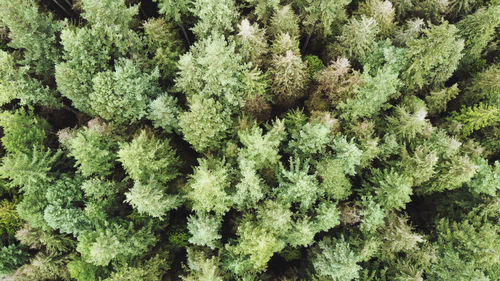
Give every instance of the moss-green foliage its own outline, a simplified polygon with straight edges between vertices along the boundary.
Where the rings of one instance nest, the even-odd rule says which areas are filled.
[[[478,0],[373,0],[361,1],[339,0],[221,0],[96,0],[58,1],[0,0],[0,279],[22,281],[73,280],[82,281],[255,280],[432,280],[500,280],[500,106],[500,71],[498,53],[499,2]]]
[[[41,12],[36,2],[25,0],[16,0],[14,1],[0,1],[0,14],[2,25],[9,28],[9,47],[23,51],[23,58],[18,62],[22,65],[28,66],[28,70],[32,73],[42,76],[46,80],[53,80],[54,66],[58,61],[60,57],[60,50],[57,46],[59,33],[63,27],[63,23],[55,20],[52,14]]]
[[[75,136],[68,140],[69,155],[75,158],[76,161],[75,166],[82,175],[86,177],[93,175],[100,175],[105,176],[110,174],[111,170],[114,166],[116,157],[115,153],[116,145],[112,141],[108,139],[96,128],[92,128],[84,127],[77,132]]]

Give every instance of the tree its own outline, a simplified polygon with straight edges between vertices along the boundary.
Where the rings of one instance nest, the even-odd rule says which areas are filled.
[[[155,128],[161,128],[169,133],[179,130],[178,119],[180,113],[180,109],[176,98],[166,94],[162,94],[152,101],[149,105],[149,113],[147,118],[152,121]]]
[[[423,30],[423,34],[420,38],[416,38],[408,40],[407,45],[408,50],[406,56],[408,62],[402,75],[402,80],[409,90],[418,90],[428,86],[433,87],[445,82],[453,73],[457,68],[459,61],[463,57],[462,51],[464,47],[464,41],[461,39],[457,39],[458,29],[453,25],[445,21],[439,25],[429,25],[429,27]]]
[[[146,39],[150,54],[152,57],[152,63],[160,69],[160,77],[164,80],[170,81],[177,70],[177,66],[176,64],[180,56],[184,51],[184,44],[180,41],[177,30],[174,29],[172,25],[167,23],[164,19],[151,19],[144,23],[144,27],[145,39]],[[166,0],[161,3],[167,2]]]
[[[77,177],[73,178],[67,175],[62,175],[62,177],[49,186],[45,194],[48,204],[44,211],[44,218],[49,226],[55,229],[59,229],[61,233],[68,233],[76,236],[83,231],[90,228],[90,222],[85,215],[83,209],[74,206],[84,203],[83,202],[83,192],[80,187],[82,179]]]
[[[271,168],[276,166],[280,158],[279,151],[279,147],[286,133],[284,130],[284,124],[278,120],[270,131],[263,135],[263,130],[258,126],[254,126],[249,129],[238,133],[240,141],[243,145],[238,154],[240,158],[247,160],[253,161],[257,170],[265,168]]]
[[[233,196],[232,200],[239,209],[244,209],[255,208],[259,200],[263,199],[269,188],[270,187],[266,186],[262,179],[258,174],[255,165],[256,165],[254,161],[243,158],[240,159],[238,164],[240,171],[241,175],[241,179],[235,187],[236,188],[236,192]]]
[[[168,211],[175,209],[182,203],[181,199],[176,195],[172,195],[166,194],[166,188],[162,183],[158,182],[152,176],[149,181],[144,182],[137,180],[132,188],[126,193],[126,202],[130,203],[134,209],[135,209],[141,214],[146,214],[153,217],[162,219]]]
[[[275,39],[282,34],[289,34],[291,38],[296,38],[300,35],[299,31],[298,20],[297,16],[290,5],[286,5],[277,10],[275,10],[274,14],[271,19],[268,30],[270,36]]]
[[[243,57],[246,61],[250,61],[255,66],[261,66],[263,63],[263,58],[267,51],[268,46],[265,35],[265,30],[261,29],[256,23],[250,24],[250,21],[247,19],[243,19],[240,24],[237,25],[239,31],[237,35],[236,39],[240,46],[241,46],[239,52]]]
[[[8,178],[11,180],[10,185],[14,187],[19,187],[23,194],[23,199],[17,206],[17,212],[22,219],[28,222],[31,226],[46,229],[50,228],[44,218],[44,210],[48,204],[46,196],[46,191],[53,182],[55,175],[51,173],[52,167],[61,155],[60,151],[54,154],[49,150],[34,147],[31,153],[16,153],[10,154],[3,158],[2,165],[0,168],[0,175],[4,178]]]
[[[214,34],[198,41],[192,46],[189,52],[181,56],[179,60],[179,74],[175,81],[176,87],[190,98],[196,95],[201,95],[204,99],[213,98],[225,105],[235,107],[241,102],[241,98],[238,94],[241,88],[240,74],[248,67],[242,63],[242,57],[234,51],[236,46],[234,42],[227,42],[223,35],[218,34]]]
[[[442,112],[446,110],[448,102],[453,99],[458,95],[459,91],[456,83],[450,87],[447,87],[437,91],[431,91],[430,94],[425,97],[426,104],[430,114],[435,115]]]
[[[370,69],[365,69],[361,75],[362,85],[354,88],[354,96],[339,104],[338,108],[342,112],[340,116],[345,119],[353,119],[355,120],[362,117],[368,117],[377,114],[388,100],[396,94],[401,85],[401,82],[398,78],[399,74],[394,68],[389,65],[387,65],[382,68],[376,70],[376,74],[373,76],[369,74]]]
[[[464,67],[477,62],[481,57],[482,52],[493,38],[495,33],[495,29],[500,25],[500,21],[498,15],[500,12],[500,8],[497,6],[493,6],[487,9],[480,9],[474,13],[467,16],[457,23],[458,35],[465,40],[463,52],[464,54],[460,62]]]
[[[458,112],[453,112],[451,118],[455,122],[460,123],[460,130],[463,136],[467,136],[476,130],[489,126],[492,126],[500,122],[500,107],[493,105],[489,105],[484,103],[480,103],[470,107],[464,107]]]
[[[298,52],[298,48],[293,48],[293,42],[295,39],[284,33],[273,45],[274,51],[268,72],[271,82],[271,89],[274,95],[273,102],[284,107],[289,107],[304,95],[304,90],[306,89],[308,81],[308,76],[306,64],[302,60]],[[291,40],[291,45],[288,44]]]
[[[143,129],[139,135],[134,138],[130,143],[121,143],[117,153],[118,159],[122,164],[124,168],[133,180],[138,181],[146,182],[153,179],[161,183],[166,183],[177,177],[178,173],[177,168],[179,165],[179,160],[174,149],[170,145],[168,140],[164,141],[159,139],[153,135],[148,133]]]
[[[63,23],[59,21],[54,20],[52,14],[39,12],[39,8],[36,2],[25,0],[16,0],[12,1],[4,0],[0,2],[0,16],[2,23],[9,28],[9,35],[10,41],[8,45],[13,48],[22,50],[23,54],[23,59],[18,61],[22,65],[27,66],[26,73],[31,73],[42,76],[45,81],[50,81],[54,72],[54,66],[58,61],[60,57],[60,50],[56,47],[59,34],[63,27]]]
[[[196,95],[188,99],[188,102],[190,110],[180,114],[179,119],[179,124],[185,140],[191,144],[196,151],[200,152],[218,147],[219,143],[225,138],[232,124],[232,121],[230,117],[230,112],[227,111],[220,102],[216,101],[212,98],[205,98],[200,95]]]
[[[351,1],[347,0],[332,2],[333,1],[321,0],[317,1],[313,0],[308,0],[304,2],[300,1],[294,1],[299,5],[303,6],[305,14],[302,24],[303,24],[307,33],[310,34],[318,28],[321,33],[321,35],[325,37],[331,35],[334,29],[347,19],[345,8]]]
[[[318,197],[322,195],[315,174],[309,174],[310,167],[309,164],[309,160],[301,161],[301,158],[290,158],[290,168],[287,170],[280,162],[278,178],[279,188],[278,190],[279,194],[279,198],[285,202],[290,203],[295,203],[299,204],[299,210],[304,213],[314,204]]]
[[[410,197],[413,193],[412,188],[412,179],[404,176],[393,170],[373,170],[370,181],[373,185],[376,195],[375,200],[387,210],[396,209],[398,210],[404,208],[406,204],[411,201]]]
[[[215,256],[209,257],[203,252],[198,252],[194,249],[188,248],[187,251],[187,256],[188,258],[187,263],[189,267],[188,274],[187,276],[180,276],[183,281],[223,281],[223,275],[219,267],[220,262],[219,257]]]
[[[209,162],[207,159],[199,159],[199,166],[195,167],[194,172],[190,179],[189,186],[189,190],[186,196],[192,203],[192,209],[196,212],[214,212],[218,215],[222,215],[228,211],[232,204],[230,196],[226,191],[230,184],[230,176],[228,167],[223,162],[214,160]]]
[[[3,134],[1,141],[4,149],[10,153],[25,153],[29,154],[34,148],[39,149],[43,148],[46,138],[45,130],[49,127],[47,121],[34,115],[32,111],[27,111],[23,109],[19,109],[14,112],[4,111],[0,114],[0,125],[3,129]]]
[[[98,72],[108,71],[108,77],[111,70],[110,61],[134,54],[139,54],[144,45],[141,37],[130,28],[134,17],[138,12],[138,6],[127,7],[123,0],[116,1],[112,0],[99,1],[93,0],[82,0],[81,4],[83,9],[82,17],[89,22],[89,26],[76,28],[67,26],[61,33],[61,43],[64,48],[63,61],[56,65],[55,75],[58,89],[62,95],[70,99],[74,107],[86,113],[94,114],[88,98],[89,94],[93,92],[93,79]]]
[[[372,18],[376,20],[377,24],[380,29],[380,34],[385,37],[389,36],[392,33],[395,26],[394,20],[395,16],[395,9],[390,1],[375,0],[372,0],[362,3],[358,9],[358,12]]]
[[[342,236],[340,239],[334,239],[327,237],[318,243],[312,252],[313,257],[312,261],[314,268],[319,276],[327,276],[334,280],[352,280],[359,277],[359,271],[361,268],[357,263],[359,258],[350,248],[349,243],[346,242]]]
[[[75,166],[83,176],[87,177],[93,175],[97,175],[106,176],[112,173],[112,169],[115,165],[115,159],[116,157],[114,152],[116,145],[114,142],[108,139],[97,130],[84,127],[78,131],[75,136],[69,139],[68,142],[69,155],[75,158],[76,160]]]
[[[30,67],[19,67],[15,64],[14,57],[10,54],[4,51],[0,51],[0,64],[2,68],[0,72],[0,105],[5,105],[15,99],[20,99],[19,105],[38,105],[57,107],[59,103],[53,91],[46,86],[43,86],[39,80],[31,78],[28,72]]]
[[[155,244],[157,239],[147,226],[143,227],[136,231],[132,223],[120,222],[111,222],[101,226],[97,226],[95,230],[82,232],[78,237],[77,251],[82,255],[83,260],[98,266],[107,266],[111,261],[118,260],[127,260],[143,254],[147,249]]]
[[[343,26],[341,35],[339,35],[337,40],[340,45],[339,47],[341,51],[347,58],[352,59],[359,60],[363,59],[369,49],[375,42],[376,36],[379,32],[379,27],[375,19],[363,15],[359,18],[351,18],[346,25]]]
[[[352,96],[353,88],[361,83],[360,73],[358,71],[352,70],[348,59],[340,57],[335,60],[332,60],[328,66],[314,75],[314,79],[316,83],[314,90],[309,100],[309,104],[311,108],[320,110],[321,109],[327,109],[334,106]]]
[[[201,246],[207,246],[213,249],[217,248],[221,244],[219,240],[223,237],[219,233],[221,226],[222,222],[222,218],[217,216],[202,213],[195,216],[188,217],[188,223],[187,227],[192,236],[189,240],[190,243]]]
[[[159,73],[157,69],[150,73],[144,73],[137,64],[131,60],[125,59],[119,59],[116,63],[114,72],[110,71],[100,72],[92,79],[93,89],[89,96],[89,103],[93,111],[102,118],[109,121],[114,121],[118,123],[131,123],[139,120],[147,114],[147,108],[152,98],[155,98],[161,91],[158,84]]]
[[[191,10],[198,20],[192,29],[193,33],[200,39],[205,38],[213,34],[222,34],[233,31],[233,25],[239,17],[239,14],[236,8],[236,4],[234,0],[222,0],[218,1],[208,0],[193,0],[193,7]],[[220,11],[224,11],[224,13],[220,13]]]
[[[426,107],[424,101],[414,97],[404,102],[400,105],[396,106],[393,116],[388,116],[387,121],[390,129],[389,130],[402,139],[410,140],[414,138],[418,135],[425,135],[430,133],[432,129],[430,122],[426,119],[427,113]]]

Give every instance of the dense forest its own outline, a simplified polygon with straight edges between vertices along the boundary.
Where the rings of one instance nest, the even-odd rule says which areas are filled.
[[[500,0],[11,0],[0,0],[0,279],[15,281],[71,280],[84,281],[236,280],[321,281],[375,280],[398,281],[471,281],[500,280]]]

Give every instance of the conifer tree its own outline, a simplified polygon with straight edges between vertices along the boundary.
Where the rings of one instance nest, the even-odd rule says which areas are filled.
[[[464,44],[463,57],[460,62],[465,66],[475,63],[480,59],[483,51],[487,45],[494,37],[495,31],[498,26],[500,26],[500,21],[499,17],[500,13],[500,7],[496,5],[486,9],[481,9],[465,17],[457,23],[458,33],[459,36],[464,39],[465,43]]]
[[[4,0],[0,2],[0,16],[2,24],[9,28],[9,35],[10,41],[8,45],[12,48],[22,50],[23,54],[23,59],[19,60],[19,64],[27,66],[26,72],[35,74],[43,77],[45,81],[50,81],[54,72],[54,66],[58,61],[60,57],[60,51],[57,47],[57,42],[59,34],[63,27],[63,23],[54,19],[52,14],[41,12],[36,2],[25,0],[16,0],[12,1]]]
[[[402,74],[402,79],[408,90],[417,90],[428,86],[433,87],[445,82],[453,73],[456,69],[459,61],[463,56],[462,51],[464,47],[464,41],[458,38],[458,29],[453,25],[445,22],[439,25],[431,25],[427,28],[423,30],[423,35],[419,38],[411,39],[407,42],[408,50],[406,54],[408,61],[405,70]]]

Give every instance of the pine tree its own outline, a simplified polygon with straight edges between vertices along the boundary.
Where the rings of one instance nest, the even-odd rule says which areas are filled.
[[[170,145],[168,141],[164,141],[159,139],[153,135],[149,135],[145,130],[142,130],[139,135],[134,138],[130,143],[124,143],[120,144],[120,148],[117,153],[118,159],[122,164],[124,168],[133,180],[145,182],[154,179],[162,183],[166,183],[173,179],[178,175],[177,168],[179,165],[179,158],[176,156],[175,151]]]
[[[431,25],[427,28],[423,30],[423,34],[420,38],[410,39],[407,43],[408,50],[406,56],[408,63],[402,75],[402,79],[409,91],[421,89],[428,86],[432,87],[437,86],[449,79],[457,68],[459,60],[463,57],[462,51],[464,47],[464,41],[458,38],[458,29],[453,25],[446,22],[439,25]]]
[[[358,260],[358,256],[351,250],[349,244],[343,238],[337,239],[325,238],[319,242],[312,252],[314,256],[312,260],[314,268],[319,276],[326,276],[334,280],[352,280],[358,278],[361,267],[357,264]]]
[[[188,217],[188,229],[192,236],[189,240],[190,243],[201,246],[207,246],[212,249],[216,249],[222,236],[219,233],[221,226],[221,219],[220,217],[202,213],[198,215]]]
[[[226,190],[230,184],[230,176],[228,168],[224,163],[215,160],[211,163],[205,159],[200,159],[199,163],[190,179],[189,186],[189,190],[186,196],[192,203],[192,209],[197,212],[214,212],[218,215],[222,215],[230,209],[232,203],[229,195]]]
[[[336,38],[339,43],[339,49],[347,58],[352,59],[359,60],[363,59],[367,52],[375,42],[376,37],[380,30],[377,21],[373,18],[363,15],[359,18],[351,18],[346,25],[342,26],[342,33]]]
[[[498,5],[485,9],[480,9],[474,13],[467,16],[457,23],[458,35],[465,40],[463,52],[464,54],[461,60],[461,65],[466,66],[477,62],[481,57],[483,51],[487,45],[494,37],[495,31],[498,26],[500,26],[500,21],[499,17],[500,13],[500,7]]]
[[[194,0],[192,11],[198,18],[198,20],[192,29],[193,33],[200,39],[209,37],[211,35],[221,35],[234,30],[234,23],[238,20],[239,14],[236,8],[236,4],[234,0],[221,0],[217,1],[211,0]],[[224,11],[224,13],[220,13],[220,11]]]
[[[30,67],[18,67],[16,64],[12,55],[4,51],[0,51],[0,65],[2,65],[2,69],[0,71],[0,105],[5,105],[15,99],[20,99],[19,105],[39,105],[57,107],[59,103],[54,92],[46,86],[43,86],[39,80],[31,78],[28,72]]]
[[[10,41],[8,45],[13,48],[22,50],[23,54],[23,59],[18,62],[22,65],[27,66],[26,72],[35,74],[43,77],[45,81],[50,81],[54,72],[54,65],[59,61],[60,55],[60,51],[57,47],[57,42],[59,34],[63,27],[63,23],[59,21],[54,20],[52,14],[39,12],[39,8],[36,2],[25,0],[16,0],[12,1],[6,0],[0,1],[0,17],[3,24],[9,28],[9,35]]]

